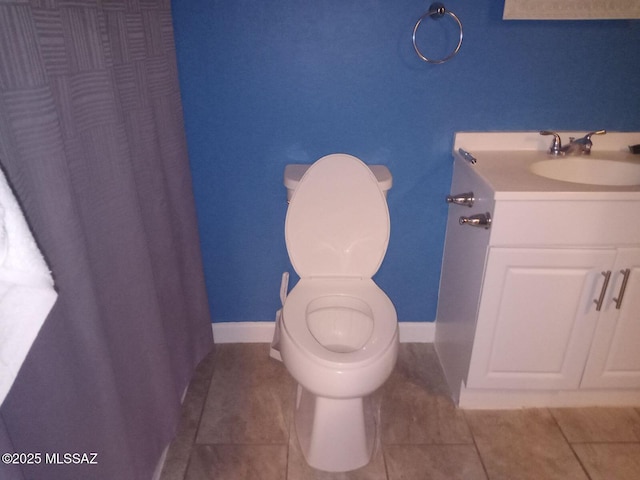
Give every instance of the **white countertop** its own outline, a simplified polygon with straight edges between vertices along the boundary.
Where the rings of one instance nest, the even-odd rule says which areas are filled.
[[[454,157],[465,164],[480,176],[494,191],[496,200],[640,200],[640,185],[628,186],[615,186],[591,185],[555,180],[537,175],[530,171],[530,165],[538,161],[558,158],[547,153],[552,137],[542,136],[537,132],[494,132],[482,133],[460,132],[456,134],[454,145]],[[611,160],[640,163],[640,155],[634,155],[629,152],[628,145],[640,144],[640,132],[608,132],[607,135],[592,136],[593,145],[590,158],[604,158]],[[466,161],[458,152],[459,147],[465,150],[476,158],[477,162],[473,165]],[[568,143],[570,136],[579,137],[584,136],[585,132],[560,132],[564,144]]]

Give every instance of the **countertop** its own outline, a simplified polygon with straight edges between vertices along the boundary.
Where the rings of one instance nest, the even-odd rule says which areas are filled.
[[[547,153],[551,141],[551,137],[541,135],[537,132],[460,132],[456,134],[453,153],[456,160],[465,164],[479,176],[495,193],[495,200],[633,200],[640,201],[640,185],[622,186],[591,185],[555,180],[537,175],[530,171],[530,165],[538,161],[559,158],[596,158],[640,164],[640,156],[629,153],[628,146],[640,143],[640,132],[612,132],[592,137],[593,144],[591,156],[575,157],[555,157]],[[459,147],[466,150],[476,158],[476,164],[469,164],[458,152]],[[585,132],[559,132],[565,145],[568,141],[569,136],[582,137]]]

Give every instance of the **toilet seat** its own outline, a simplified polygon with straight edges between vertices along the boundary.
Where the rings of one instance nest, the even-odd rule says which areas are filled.
[[[330,369],[341,370],[361,367],[374,361],[388,350],[389,346],[397,338],[397,315],[393,304],[386,294],[370,279],[342,278],[326,278],[301,279],[288,296],[283,308],[282,325],[292,342],[315,362]],[[308,308],[311,303],[319,299],[332,297],[353,298],[367,305],[370,310],[372,319],[371,333],[359,349],[349,352],[337,352],[321,344],[314,336],[308,326]]]
[[[386,200],[375,177],[367,166],[357,158],[346,154],[334,154],[323,157],[310,167],[300,181],[289,206],[285,226],[287,250],[294,268],[301,278],[285,301],[282,314],[283,327],[294,344],[315,363],[336,370],[361,367],[370,363],[385,352],[397,335],[397,316],[392,302],[371,278],[377,271],[384,257],[389,239],[390,223]],[[355,331],[365,326],[366,337],[351,351],[337,351],[314,335],[309,313],[319,302],[331,312],[326,322],[344,323]],[[364,307],[352,309],[344,306],[347,301]]]
[[[384,258],[389,241],[390,223],[386,199],[374,174],[361,160],[346,154],[332,154],[324,157],[315,162],[302,177],[291,199],[285,222],[285,237],[287,249],[293,267],[301,278],[314,277],[351,277],[370,278],[377,272]]]

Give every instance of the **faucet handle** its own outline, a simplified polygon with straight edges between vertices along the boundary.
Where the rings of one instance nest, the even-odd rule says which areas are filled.
[[[589,155],[591,151],[592,146],[591,135],[597,135],[606,134],[606,130],[597,130],[599,131],[594,131],[587,133],[584,137],[577,139],[570,137],[571,144],[579,145],[579,154]]]
[[[597,130],[599,131],[594,131],[587,134],[586,134],[584,138],[589,141],[591,140],[591,136],[594,135],[599,135],[608,133],[605,131],[607,130]]]
[[[541,136],[542,135],[553,135],[554,137],[552,144],[548,152],[553,155],[560,155],[563,153],[562,150],[561,139],[559,134],[553,131],[544,130],[539,132]]]

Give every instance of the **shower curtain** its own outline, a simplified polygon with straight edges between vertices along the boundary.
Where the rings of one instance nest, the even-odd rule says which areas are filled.
[[[13,386],[0,409],[0,453],[41,454],[37,456],[14,456],[21,465],[0,463],[1,479],[90,479],[121,480],[150,479],[165,446],[170,442],[178,421],[181,397],[195,366],[212,347],[212,336],[203,276],[178,86],[169,0],[0,0],[0,165],[8,179],[52,273],[59,296],[25,360]]]

